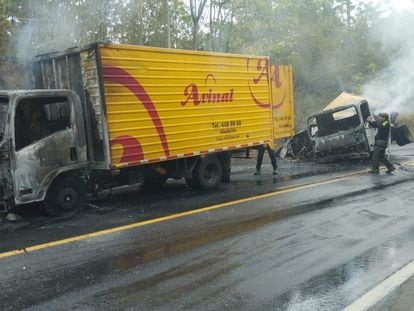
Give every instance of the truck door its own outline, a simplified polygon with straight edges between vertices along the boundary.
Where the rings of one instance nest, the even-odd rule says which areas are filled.
[[[86,163],[86,147],[82,123],[77,115],[82,112],[78,98],[73,92],[35,92],[17,97],[14,103],[14,125],[12,171],[16,204],[26,203],[43,200],[48,187],[55,177],[63,171],[73,170]]]
[[[365,100],[364,102],[362,102],[360,106],[360,110],[362,118],[362,122],[364,122],[365,134],[366,134],[368,147],[369,148],[368,152],[372,152],[374,148],[375,141],[376,129],[368,125],[367,119],[370,115],[371,117],[371,113],[369,105]]]

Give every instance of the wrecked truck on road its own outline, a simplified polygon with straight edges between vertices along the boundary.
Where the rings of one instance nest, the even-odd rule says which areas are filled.
[[[376,130],[370,127],[366,121],[367,117],[371,115],[370,108],[366,100],[360,100],[347,105],[336,108],[323,111],[310,116],[307,120],[308,129],[308,133],[312,146],[314,159],[319,162],[327,162],[347,158],[369,158],[373,150]]]
[[[100,190],[120,186],[140,183],[149,188],[159,188],[170,178],[184,178],[190,189],[211,190],[230,179],[232,153],[273,143],[274,137],[282,137],[293,128],[293,100],[292,73],[289,66],[271,66],[268,57],[226,54],[122,45],[97,44],[36,56],[31,63],[31,90],[0,90],[0,209],[8,211],[17,205],[43,201],[47,212],[53,215],[70,215],[81,208],[88,194],[96,194]],[[287,112],[280,111],[284,101]]]
[[[279,156],[283,158],[290,157],[294,159],[310,160],[313,159],[319,162],[329,162],[344,159],[367,159],[371,156],[376,133],[376,129],[370,127],[366,121],[367,117],[381,111],[388,111],[387,106],[379,101],[369,99],[369,105],[367,99],[353,94],[343,92],[324,108],[324,110],[310,116],[307,120],[307,128],[297,133],[285,142],[279,151]],[[391,141],[396,143],[399,147],[413,142],[413,138],[409,128],[406,124],[398,124],[398,112],[390,112],[391,132]]]

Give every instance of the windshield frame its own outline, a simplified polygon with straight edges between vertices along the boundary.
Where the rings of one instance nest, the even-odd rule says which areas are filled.
[[[318,113],[314,114],[307,118],[307,126],[308,134],[311,139],[323,139],[328,136],[335,135],[341,132],[352,132],[356,130],[362,126],[364,126],[364,122],[361,121],[361,117],[360,104],[366,103],[366,101],[356,103],[342,106],[327,110],[324,110]],[[328,133],[318,134],[320,127],[323,128],[320,123],[319,119],[330,116],[332,120],[332,124],[336,127],[337,123],[350,118],[339,118],[335,119],[334,116],[335,114],[340,115],[343,111],[355,110],[353,115],[352,113],[352,117],[355,118],[354,122],[359,124],[353,124],[348,129],[341,128],[331,129]]]

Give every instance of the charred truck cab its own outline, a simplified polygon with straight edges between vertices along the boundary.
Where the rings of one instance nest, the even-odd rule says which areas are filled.
[[[348,105],[320,112],[309,117],[307,121],[308,127],[308,134],[312,144],[314,159],[319,162],[328,162],[346,158],[369,158],[373,150],[375,134],[375,129],[370,127],[366,121],[367,117],[372,115],[367,101],[361,100]]]
[[[78,95],[69,90],[59,90],[51,91],[34,90],[30,91],[16,91],[0,92],[1,118],[0,148],[1,168],[1,195],[6,208],[13,205],[41,201],[45,201],[48,209],[52,209],[59,204],[63,209],[71,210],[85,199],[85,181],[87,162],[86,152],[87,153],[83,119],[79,113],[82,109]]]

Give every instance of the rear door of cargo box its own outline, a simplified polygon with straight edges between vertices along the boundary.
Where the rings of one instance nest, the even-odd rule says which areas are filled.
[[[273,134],[275,139],[290,137],[294,135],[294,112],[293,89],[293,80],[292,67],[287,65],[272,65],[270,70],[271,74],[270,82],[272,95],[272,104],[273,126]]]
[[[104,89],[112,162],[115,167],[149,163],[212,152],[268,143],[272,142],[272,126],[270,98],[268,57],[258,57],[130,46],[102,46],[100,50]]]

